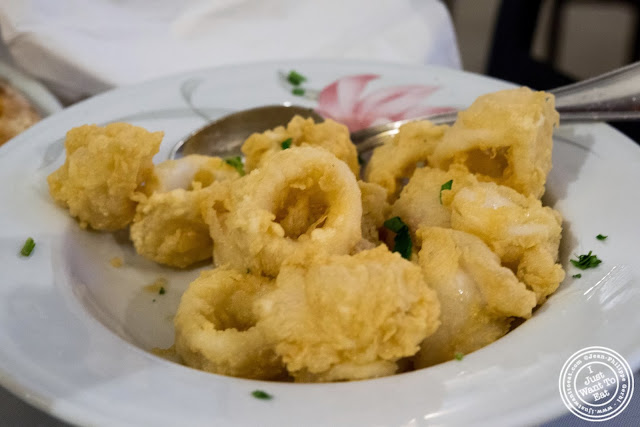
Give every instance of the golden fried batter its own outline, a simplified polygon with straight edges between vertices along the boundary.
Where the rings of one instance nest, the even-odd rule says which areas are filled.
[[[175,267],[184,268],[198,262],[212,257],[213,245],[208,226],[204,221],[201,211],[201,204],[208,198],[209,192],[208,187],[227,180],[239,179],[239,173],[220,158],[195,155],[191,155],[178,160],[169,160],[155,166],[153,177],[146,189],[148,196],[138,193],[133,198],[139,202],[130,232],[131,238],[138,253],[156,262]]]
[[[425,227],[418,230],[417,235],[420,240],[419,264],[422,268],[426,282],[436,290],[441,306],[441,326],[433,335],[422,342],[420,351],[415,358],[415,368],[422,368],[453,359],[454,355],[459,352],[465,354],[472,352],[489,344],[508,332],[513,317],[529,318],[536,303],[535,294],[527,289],[525,285],[519,281],[511,270],[501,266],[499,258],[478,238],[468,233],[437,227]]]
[[[398,199],[391,208],[391,217],[399,216],[409,228],[413,237],[418,228],[425,226],[434,226],[450,228],[451,224],[451,212],[449,204],[454,194],[462,188],[477,182],[474,176],[468,173],[464,168],[454,165],[447,171],[432,168],[427,166],[416,170],[408,184],[403,189]],[[441,190],[442,186],[452,179],[451,190]]]
[[[420,268],[381,245],[374,249],[360,252],[354,256],[345,255],[321,256],[285,262],[276,280],[276,290],[258,300],[255,307],[259,318],[258,325],[272,341],[277,342],[276,351],[296,380],[317,382],[360,379],[392,374],[397,370],[396,362],[401,358],[415,354],[421,341],[435,331],[439,324],[439,305],[436,297],[423,278]]]
[[[225,267],[221,267],[213,270],[203,271],[198,279],[191,283],[183,295],[174,320],[175,330],[175,351],[191,367],[218,374],[256,379],[273,379],[282,375],[285,369],[273,349],[273,343],[269,342],[259,326],[255,326],[257,319],[252,308],[254,301],[273,289],[273,284],[267,279],[249,274],[245,274]]]
[[[154,166],[153,173],[145,187],[145,193],[149,195],[155,192],[167,192],[176,189],[192,190],[197,187],[202,188],[208,187],[214,182],[218,182],[235,179],[240,176],[237,170],[218,157],[199,155],[193,155],[186,156],[176,160],[166,160]]]
[[[508,186],[525,195],[532,195],[537,198],[542,197],[547,176],[551,168],[552,140],[553,127],[558,125],[559,116],[554,107],[554,96],[546,92],[535,92],[527,88],[523,87],[518,89],[505,90],[481,96],[465,111],[460,112],[456,122],[446,133],[441,142],[429,158],[430,165],[447,170],[451,164],[459,164],[476,174],[480,180],[491,181]]]
[[[365,177],[367,181],[378,184],[386,189],[390,201],[394,201],[402,189],[403,181],[410,178],[417,166],[427,164],[428,157],[433,153],[448,128],[446,125],[436,125],[429,121],[417,121],[403,125],[393,139],[375,149],[365,170]]]
[[[245,156],[245,169],[249,172],[261,166],[275,154],[283,150],[282,143],[291,138],[290,147],[303,146],[310,146],[322,148],[332,153],[347,164],[355,176],[359,176],[359,166],[356,149],[350,139],[350,134],[347,127],[330,119],[316,124],[312,118],[305,119],[296,115],[288,124],[286,128],[281,126],[263,133],[251,135],[242,146],[242,151]]]
[[[362,219],[361,224],[362,238],[376,245],[380,243],[378,230],[382,227],[384,222],[389,216],[390,205],[387,202],[387,194],[384,188],[376,184],[362,181],[357,181],[361,192],[362,204]]]
[[[206,219],[210,226],[211,235],[214,241],[214,260],[217,265],[229,264],[239,269],[247,269],[271,276],[277,275],[281,264],[289,256],[308,251],[337,254],[348,254],[362,238],[361,226],[362,208],[360,191],[355,177],[346,164],[327,151],[320,148],[310,147],[295,147],[275,153],[265,164],[248,175],[234,182],[233,187],[210,198]],[[298,206],[295,201],[309,199],[309,204]]]
[[[94,229],[111,231],[124,228],[133,220],[136,204],[131,197],[152,172],[152,157],[158,151],[164,132],[149,132],[145,129],[124,123],[114,123],[106,126],[86,125],[71,129],[68,133],[65,141],[66,159],[64,165],[48,176],[50,194],[58,203],[67,208],[72,216],[78,218],[81,228],[89,226]]]
[[[564,272],[561,265],[556,263],[562,231],[562,218],[558,212],[549,207],[543,207],[540,201],[533,196],[525,197],[511,188],[491,183],[479,183],[462,189],[455,195],[451,204],[451,224],[454,229],[465,231],[481,238],[500,258],[503,264],[512,268],[520,279],[536,293],[539,303],[543,302],[547,296],[554,292],[564,278]]]

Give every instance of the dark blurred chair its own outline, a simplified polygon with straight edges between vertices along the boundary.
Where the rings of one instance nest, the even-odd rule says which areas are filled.
[[[498,11],[486,74],[537,89],[544,90],[571,83],[577,79],[556,69],[559,39],[562,33],[563,13],[568,3],[582,1],[593,2],[597,0],[551,0],[552,14],[545,59],[536,59],[531,54],[534,37],[543,0],[503,0]],[[640,0],[624,0],[635,8],[636,20],[633,38],[633,48],[629,55],[628,62],[637,61],[640,57]],[[621,123],[612,124],[636,141],[640,142],[640,123]]]

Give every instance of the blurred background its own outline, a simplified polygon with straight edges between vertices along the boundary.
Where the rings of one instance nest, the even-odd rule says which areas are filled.
[[[484,0],[480,1],[464,0],[447,0],[447,5],[453,18],[464,70],[485,74],[507,73],[503,64],[512,64],[514,68],[511,74],[518,75],[525,67],[535,62],[546,65],[560,75],[575,79],[585,79],[637,60],[640,52],[639,37],[640,2],[632,0],[535,0],[518,1]],[[505,58],[491,58],[492,49],[515,55]],[[531,63],[516,63],[528,59]],[[494,34],[496,28],[500,33]]]

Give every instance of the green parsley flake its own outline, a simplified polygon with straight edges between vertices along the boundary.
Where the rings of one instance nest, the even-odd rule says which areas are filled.
[[[294,70],[291,70],[288,75],[287,79],[292,85],[297,86],[306,81],[307,81],[307,78]]]
[[[25,242],[20,252],[22,256],[26,257],[30,256],[32,252],[35,247],[35,242],[30,236]]]
[[[396,217],[391,218],[384,222],[384,227],[396,233],[394,240],[394,246],[393,251],[400,253],[401,256],[406,259],[410,259],[412,251],[412,242],[408,226],[402,221],[400,217],[396,216]]]
[[[281,148],[284,150],[290,148],[290,147],[292,143],[292,138],[289,138],[281,142]]]
[[[267,400],[269,400],[273,398],[273,396],[261,390],[254,390],[251,394],[252,394],[252,396],[258,399]]]
[[[596,237],[597,239],[603,241],[601,240],[606,240],[608,236],[600,234],[599,233]]]
[[[579,273],[577,274],[572,275],[573,278],[580,278],[583,276]]]
[[[362,166],[365,164],[365,160],[363,158],[359,153],[357,157],[358,163],[361,167]]]
[[[585,270],[589,268],[594,268],[598,266],[602,261],[597,256],[592,254],[592,250],[587,254],[579,255],[577,260],[571,259],[570,262],[576,267],[582,270]]]
[[[464,354],[460,352],[456,352],[454,355],[454,358],[459,361],[463,360],[464,356]]]
[[[233,157],[229,157],[225,159],[225,162],[236,169],[241,176],[245,176],[244,165],[240,156],[235,156]]]
[[[160,287],[160,288],[158,292],[159,295],[162,295],[166,293],[166,291],[164,287]]]
[[[449,180],[449,181],[443,184],[442,185],[441,187],[439,196],[440,204],[442,204],[442,191],[445,190],[451,190],[452,186],[453,180]]]
[[[305,89],[298,87],[296,87],[292,89],[292,94],[298,96],[304,96],[305,94]]]

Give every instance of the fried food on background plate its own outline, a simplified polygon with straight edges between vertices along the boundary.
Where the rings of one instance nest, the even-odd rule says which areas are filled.
[[[0,79],[0,145],[22,132],[40,120],[40,116],[33,107],[23,95],[17,91],[4,80]]]
[[[95,125],[85,125],[71,129],[67,134],[65,142],[66,158],[64,165],[50,175],[47,179],[51,196],[62,206],[68,209],[71,216],[77,218],[81,227],[90,227],[96,230],[115,231],[126,227],[134,218],[136,203],[131,197],[151,175],[153,169],[152,158],[158,151],[164,132],[149,132],[143,128],[124,123],[113,123],[102,127]]]

